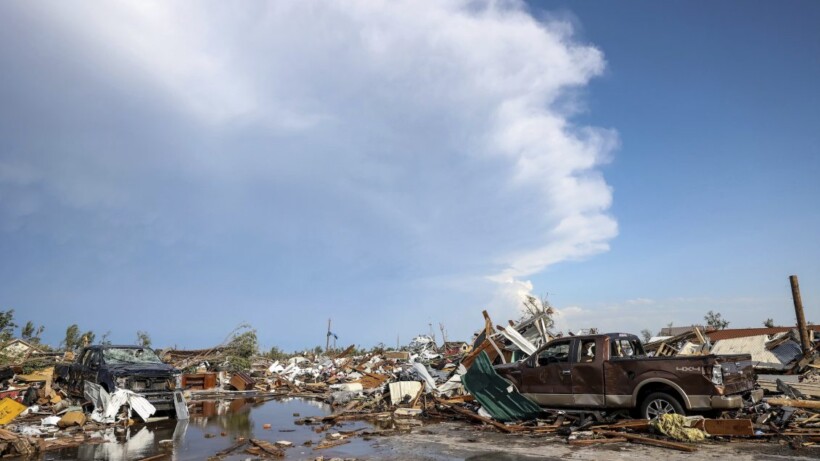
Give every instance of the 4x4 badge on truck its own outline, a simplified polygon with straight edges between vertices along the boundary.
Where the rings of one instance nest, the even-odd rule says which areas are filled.
[[[676,371],[690,372],[694,372],[701,373],[702,371],[702,367],[676,367]]]

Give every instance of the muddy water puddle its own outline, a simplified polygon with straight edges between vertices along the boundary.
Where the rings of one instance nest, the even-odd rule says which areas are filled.
[[[231,400],[195,402],[191,408],[191,416],[189,421],[166,420],[133,426],[129,428],[110,428],[101,435],[106,439],[105,443],[90,445],[46,453],[40,460],[140,460],[165,453],[164,461],[203,460],[234,445],[237,437],[258,439],[274,443],[278,441],[290,441],[294,446],[285,449],[285,460],[313,459],[317,456],[347,458],[376,458],[379,450],[375,443],[355,436],[348,439],[350,443],[320,450],[313,449],[329,433],[372,428],[365,422],[346,422],[319,433],[314,431],[316,426],[298,425],[294,422],[300,418],[327,416],[332,410],[324,403],[300,399],[287,399],[277,400],[235,399]],[[257,459],[243,451],[248,445],[220,458],[228,461]],[[312,442],[311,446],[304,445],[308,441]]]

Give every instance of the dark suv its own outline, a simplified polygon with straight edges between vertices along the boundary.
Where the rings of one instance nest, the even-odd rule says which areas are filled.
[[[69,393],[76,396],[83,396],[84,382],[88,381],[98,384],[111,394],[121,388],[141,394],[159,411],[174,410],[174,393],[178,371],[171,366],[162,362],[155,352],[150,348],[139,346],[94,345],[82,349],[74,362],[56,365],[55,372],[58,379],[67,384]]]

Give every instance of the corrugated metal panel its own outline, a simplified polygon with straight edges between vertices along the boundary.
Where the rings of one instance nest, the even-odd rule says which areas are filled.
[[[802,356],[802,349],[799,344],[793,341],[787,341],[773,349],[772,352],[779,358],[782,363],[787,364],[792,362]]]
[[[466,374],[462,376],[462,382],[467,391],[474,396],[482,406],[494,419],[504,422],[533,419],[540,413],[541,409],[537,404],[517,392],[506,379],[499,376],[493,368],[486,353],[482,351],[476,359]]]

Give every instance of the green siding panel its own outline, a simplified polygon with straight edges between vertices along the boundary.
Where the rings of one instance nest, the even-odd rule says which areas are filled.
[[[507,380],[498,375],[492,366],[486,353],[482,351],[466,374],[462,376],[462,382],[466,389],[494,419],[504,422],[527,420],[537,417],[541,410],[539,405],[516,391]]]

